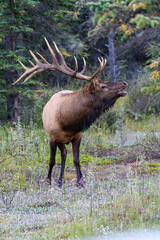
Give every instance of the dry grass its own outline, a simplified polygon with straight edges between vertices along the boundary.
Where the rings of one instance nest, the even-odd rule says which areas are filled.
[[[63,188],[59,189],[55,180],[60,167],[55,167],[52,187],[48,187],[45,182],[48,165],[48,138],[44,131],[34,126],[22,127],[20,121],[15,128],[4,126],[0,128],[0,132],[1,136],[0,145],[1,154],[0,159],[0,239],[24,239],[28,240],[32,239],[53,239],[57,240],[62,239],[73,239],[100,234],[103,235],[111,231],[120,231],[150,228],[159,228],[160,222],[160,179],[158,159],[156,164],[145,159],[143,154],[139,154],[138,163],[124,165],[123,158],[115,150],[113,155],[114,159],[105,157],[97,154],[104,148],[107,156],[106,146],[115,147],[114,149],[121,150],[121,153],[125,153],[124,149],[129,144],[128,149],[133,152],[133,146],[138,140],[131,137],[131,141],[127,140],[123,139],[122,133],[116,132],[111,138],[108,132],[101,130],[94,124],[84,135],[81,151],[86,153],[82,157],[85,163],[82,170],[85,177],[85,188],[80,189],[76,187],[75,169],[69,161],[65,172],[66,182]],[[147,133],[148,145],[145,145],[150,151],[158,149],[157,140],[154,136]],[[97,160],[104,165],[96,165]],[[125,140],[123,148],[121,146],[122,140]],[[92,150],[92,154],[87,150]],[[156,171],[151,170],[156,167]]]

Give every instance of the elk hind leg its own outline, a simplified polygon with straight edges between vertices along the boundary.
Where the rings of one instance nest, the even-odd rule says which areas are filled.
[[[83,186],[83,179],[81,170],[79,160],[79,150],[81,141],[81,137],[77,138],[72,142],[73,153],[73,156],[74,164],[76,168],[77,180],[77,185],[79,186]]]
[[[55,159],[57,146],[56,142],[54,142],[50,140],[49,146],[50,144],[50,156],[49,167],[47,179],[47,181],[51,186],[51,175],[53,167],[55,164]]]
[[[66,148],[64,144],[58,143],[58,146],[61,152],[61,170],[59,179],[58,184],[59,187],[63,187],[62,186],[64,179],[64,174],[65,164],[66,160],[67,152]]]

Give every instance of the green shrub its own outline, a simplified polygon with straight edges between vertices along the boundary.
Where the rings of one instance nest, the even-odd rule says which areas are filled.
[[[103,129],[105,126],[105,130],[109,130],[112,133],[116,133],[114,132],[118,129],[119,125],[119,122],[123,121],[122,120],[122,119],[121,115],[120,110],[114,109],[110,109],[109,111],[104,114],[96,121],[95,125],[98,127]]]

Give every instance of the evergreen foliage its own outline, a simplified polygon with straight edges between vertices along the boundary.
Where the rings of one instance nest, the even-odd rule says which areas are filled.
[[[39,114],[43,107],[44,103],[52,94],[56,90],[52,91],[55,86],[63,86],[70,81],[64,76],[57,72],[45,72],[34,77],[34,79],[24,85],[18,84],[13,87],[12,84],[23,71],[19,63],[21,61],[28,66],[28,60],[31,59],[28,50],[31,49],[35,52],[41,52],[51,62],[50,55],[44,42],[44,36],[50,41],[55,40],[66,58],[70,67],[73,68],[74,60],[71,56],[76,55],[78,59],[80,70],[83,63],[80,56],[87,58],[87,69],[93,72],[98,63],[97,58],[101,55],[108,58],[110,49],[106,49],[107,39],[111,30],[113,30],[114,47],[116,53],[115,58],[116,62],[113,61],[109,66],[110,70],[112,64],[115,64],[114,74],[120,79],[124,78],[122,69],[124,68],[134,75],[137,69],[131,70],[126,63],[131,56],[122,53],[125,46],[129,47],[128,42],[145,31],[150,28],[157,29],[157,37],[159,32],[160,20],[159,13],[160,9],[159,0],[129,0],[125,1],[117,0],[103,0],[95,1],[83,0],[79,1],[73,0],[48,0],[44,1],[30,0],[0,0],[0,57],[0,120],[17,120],[19,116],[23,116],[25,122],[29,121],[30,115],[36,122],[37,116],[37,107]],[[150,80],[150,85],[142,89],[146,94],[155,94],[159,93],[160,75],[159,55],[160,49],[158,42],[159,37],[157,38],[151,36],[151,41],[146,42],[146,57],[141,64],[137,60],[138,70],[143,68],[151,73]],[[118,51],[121,57],[117,59]],[[117,60],[119,64],[118,69],[116,64]]]
[[[109,0],[99,0],[101,1],[93,2],[88,2],[90,9],[94,12],[93,23],[96,24],[96,25],[93,31],[100,32],[98,31],[103,31],[104,35],[108,32],[111,27],[115,29],[115,31],[121,31],[126,35],[131,35],[134,31],[142,29],[148,27],[153,27],[160,26],[160,19],[159,15],[160,7],[158,3],[158,1],[150,1],[146,0],[142,1],[138,0],[131,1],[131,0],[124,1],[118,0],[119,1]]]
[[[152,56],[151,57],[147,62],[148,65],[147,65],[146,69],[149,69],[151,73],[150,76],[150,82],[149,86],[144,87],[142,90],[148,94],[156,94],[160,93],[160,44],[158,43],[152,42],[150,45],[150,46],[147,51],[148,51],[148,54]]]

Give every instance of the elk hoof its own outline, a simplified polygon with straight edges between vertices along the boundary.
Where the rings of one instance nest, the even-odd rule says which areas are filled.
[[[51,185],[51,179],[47,178],[46,181],[48,185]]]
[[[62,188],[63,184],[64,182],[65,184],[65,180],[59,180],[58,183],[58,187],[61,188]]]
[[[77,182],[76,186],[77,184],[77,187],[82,188],[84,188],[84,179],[82,178],[78,181]]]

